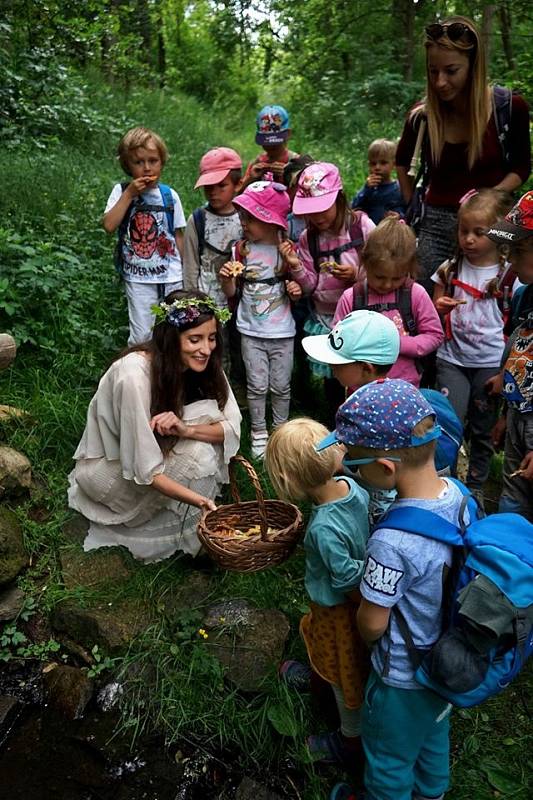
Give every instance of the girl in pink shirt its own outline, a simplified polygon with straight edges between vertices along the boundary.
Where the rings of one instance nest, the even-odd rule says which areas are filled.
[[[417,270],[416,255],[416,241],[414,233],[403,221],[391,217],[383,220],[369,236],[362,253],[362,263],[367,277],[358,281],[343,293],[337,305],[333,321],[334,325],[352,311],[364,308],[382,313],[395,323],[400,334],[400,353],[398,359],[389,372],[388,377],[404,379],[418,388],[420,383],[419,359],[436,350],[444,339],[441,322],[431,299],[425,289],[413,280]]]
[[[358,279],[360,270],[360,252],[374,224],[364,212],[350,210],[343,188],[338,168],[330,163],[318,162],[308,166],[300,175],[293,205],[293,214],[305,216],[307,227],[300,236],[296,253],[288,242],[283,245],[283,254],[289,264],[292,279],[300,285],[305,295],[311,297],[311,311],[304,328],[307,335],[324,335],[331,331],[337,302],[344,290]],[[325,378],[325,396],[335,408],[344,400],[344,395],[333,377],[329,366],[310,359],[312,374]]]

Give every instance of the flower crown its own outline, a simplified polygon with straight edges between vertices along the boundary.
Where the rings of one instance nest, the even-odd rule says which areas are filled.
[[[231,318],[231,312],[227,309],[218,307],[214,301],[210,298],[206,297],[205,299],[196,299],[188,298],[176,299],[171,303],[167,303],[162,301],[156,305],[153,305],[151,309],[156,318],[155,324],[165,321],[178,328],[192,323],[202,315],[207,314],[213,314],[219,323],[224,324]]]

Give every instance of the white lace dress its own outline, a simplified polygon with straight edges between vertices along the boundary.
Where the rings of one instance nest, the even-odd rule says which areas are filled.
[[[201,546],[195,532],[201,513],[200,509],[165,496],[150,485],[156,475],[163,473],[177,482],[205,496],[215,498],[223,484],[228,482],[228,462],[239,449],[241,414],[230,387],[226,405],[221,413],[215,400],[199,400],[184,407],[183,421],[190,425],[220,422],[224,430],[224,443],[217,445],[186,439],[179,440],[167,456],[163,455],[150,427],[150,363],[144,355],[134,352],[115,362],[103,376],[89,406],[85,431],[74,455],[76,465],[69,477],[68,505],[90,520],[89,531],[84,543],[84,549],[89,550],[104,546],[123,545],[137,558],[147,562],[157,561],[170,556],[177,549],[196,556]]]

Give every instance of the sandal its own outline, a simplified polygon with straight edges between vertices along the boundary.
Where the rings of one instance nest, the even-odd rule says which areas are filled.
[[[356,796],[354,790],[346,783],[337,783],[333,788],[330,793],[329,800],[356,800]]]
[[[281,665],[279,669],[279,674],[284,683],[290,688],[299,691],[309,691],[311,687],[311,682],[312,670],[310,666],[295,660],[286,660]]]

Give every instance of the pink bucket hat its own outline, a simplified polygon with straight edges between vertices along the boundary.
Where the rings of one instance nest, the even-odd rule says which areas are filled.
[[[293,214],[302,215],[324,211],[331,207],[335,201],[338,193],[343,188],[338,168],[333,164],[325,162],[318,162],[305,168],[300,175],[296,193],[293,204]]]
[[[232,169],[242,169],[242,160],[236,151],[230,148],[224,147],[218,147],[208,151],[202,158],[200,162],[200,175],[195,185],[195,189],[203,186],[216,184],[224,180]]]
[[[280,226],[286,230],[288,229],[287,216],[290,209],[290,201],[285,185],[269,181],[258,181],[250,184],[243,193],[234,198],[233,203],[244,210],[257,219],[263,222]]]

